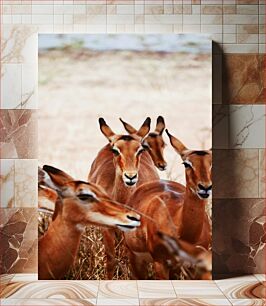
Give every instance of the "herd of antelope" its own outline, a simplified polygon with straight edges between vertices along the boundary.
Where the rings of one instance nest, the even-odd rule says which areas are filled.
[[[47,203],[52,203],[51,208],[53,212],[52,221],[44,235],[39,240],[39,279],[60,279],[64,277],[73,264],[77,255],[82,235],[89,224],[102,227],[103,240],[106,256],[106,278],[113,279],[116,263],[115,250],[116,244],[116,236],[118,232],[122,233],[130,262],[130,270],[132,279],[148,279],[148,265],[153,264],[154,279],[172,279],[173,271],[177,269],[181,271],[186,267],[196,267],[191,277],[195,279],[211,279],[211,231],[210,220],[206,212],[206,206],[211,195],[212,187],[211,171],[212,167],[212,150],[190,150],[166,129],[171,145],[183,162],[186,180],[186,186],[173,181],[160,179],[156,169],[162,171],[166,169],[167,164],[164,158],[165,143],[163,136],[165,125],[163,117],[159,115],[154,132],[150,132],[151,118],[147,118],[138,130],[120,119],[128,134],[115,134],[102,117],[99,121],[100,129],[109,142],[101,149],[91,165],[87,181],[76,180],[66,173],[56,168],[46,165],[39,169],[39,208],[47,207]]]

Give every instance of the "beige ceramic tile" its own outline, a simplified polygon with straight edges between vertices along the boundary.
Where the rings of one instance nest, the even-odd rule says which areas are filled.
[[[80,300],[82,299],[49,299],[38,299],[40,298],[34,299],[16,299],[8,298],[10,299],[5,299],[1,300],[1,305],[6,305],[13,306],[17,305],[34,306],[38,305],[45,306],[62,306],[74,306],[72,305],[78,306],[83,305],[85,306],[96,305],[96,299],[86,299]]]
[[[33,26],[11,25],[5,25],[2,29],[1,51],[1,63],[37,63],[38,51],[37,28]]]
[[[257,280],[255,276],[246,276],[242,277],[239,277],[230,279],[222,280],[215,281],[217,285],[221,290],[227,298],[234,299],[248,298],[253,299],[258,299],[265,298],[265,288],[262,283],[261,283]]]
[[[37,207],[37,188],[38,182],[37,173],[38,161],[29,159],[21,159],[15,161],[15,203],[16,207]]]
[[[5,288],[2,293],[2,297],[6,298],[19,299],[89,299],[94,298],[97,296],[99,281],[36,281],[34,282],[12,282],[8,284]]]
[[[13,275],[15,276],[12,279],[13,284],[15,282],[28,282],[37,281],[38,279],[38,274],[36,273],[18,273]]]
[[[242,14],[246,15],[244,14],[253,15],[257,15],[259,11],[259,9],[258,5],[252,5],[248,4],[250,5],[237,5],[237,14],[244,15]]]
[[[2,159],[0,162],[1,163],[0,168],[0,192],[1,196],[0,201],[0,207],[14,207],[15,201],[14,195],[15,191],[14,185],[15,173],[14,171],[15,167],[14,160],[5,159],[7,160]]]
[[[99,299],[113,298],[116,299],[132,299],[138,298],[137,284],[136,281],[131,280],[133,281],[100,281],[98,296]]]
[[[220,289],[216,286],[215,282],[211,281],[185,281],[179,280],[181,281],[172,281],[177,297],[182,298],[207,298],[218,299],[222,299],[225,297],[224,296]]]
[[[259,32],[259,28],[258,25],[237,25],[237,32],[241,34],[257,34]]]
[[[262,299],[229,299],[229,300],[233,306],[238,305],[254,306],[258,305],[259,306],[264,306],[266,304],[266,300]]]
[[[6,109],[18,108],[21,105],[22,87],[21,77],[22,71],[22,65],[20,64],[2,64],[1,67],[1,108]]]
[[[101,306],[101,305],[105,306],[106,305],[110,305],[120,306],[118,305],[125,306],[139,306],[139,300],[137,299],[120,299],[116,298],[114,299],[110,298],[106,299],[98,298],[97,301],[97,305]]]
[[[147,15],[159,14],[163,14],[164,10],[164,6],[162,5],[150,5],[149,4],[145,5],[145,7],[144,14]]]
[[[258,53],[259,49],[257,44],[239,44],[235,43],[237,44],[223,44],[223,50],[225,54],[247,54],[254,53],[254,54]]]
[[[237,43],[240,44],[257,44],[259,41],[259,35],[257,34],[252,34],[248,33],[240,34],[240,32],[237,36]]]
[[[255,274],[254,276],[261,282],[265,282],[266,280],[266,275],[264,274]]]
[[[175,294],[174,288],[171,281],[144,281],[138,280],[140,281],[137,281],[138,288],[139,298],[171,298],[176,297],[176,292]]]
[[[236,6],[233,4],[224,4],[223,7],[223,12],[224,16],[226,13],[227,15],[230,14],[236,14]]]
[[[219,25],[223,23],[222,16],[223,15],[201,15],[201,24],[208,24]]]
[[[229,134],[230,144],[230,148],[265,148],[265,105],[231,105],[229,108],[229,122],[230,130]]]
[[[19,108],[36,109],[37,107],[37,101],[38,79],[38,68],[36,63],[25,63],[27,64],[22,64],[21,87],[21,101],[19,107]]]
[[[236,34],[230,34],[224,33],[223,36],[223,43],[231,43],[229,44],[233,43],[236,43]]]
[[[214,182],[213,197],[218,198],[257,198],[258,196],[259,181],[258,172],[258,160],[259,154],[257,149],[242,149],[238,150],[216,150],[213,155],[213,180]]]
[[[265,171],[266,173],[265,157],[266,152],[264,149],[260,149],[262,150],[259,150],[259,197],[262,198],[266,198],[266,193],[265,195],[266,189],[265,191],[266,184],[266,180]]]
[[[223,33],[234,34],[238,31],[237,30],[236,25],[229,25],[223,24]]]
[[[223,15],[223,23],[226,24],[239,24],[237,25],[244,24],[258,24],[258,16],[256,15],[241,15],[233,14]]]
[[[0,128],[1,136],[0,149],[0,153],[2,158],[37,158],[37,115],[36,111],[32,110],[2,110],[0,113]]]
[[[223,13],[222,6],[223,5],[201,5],[201,12],[202,14],[213,15],[221,15]]]
[[[11,281],[14,276],[14,274],[1,274],[0,277],[0,297],[1,295],[1,294],[3,290]]]
[[[161,298],[159,299],[154,298],[152,299],[140,299],[140,305],[143,306],[161,306],[165,305],[170,306],[184,306],[188,305],[195,306],[199,305],[204,306],[209,306],[207,305],[214,306],[219,305],[224,306],[231,305],[229,301],[226,299],[210,299],[206,298],[202,299],[169,299],[164,298],[166,299]]]

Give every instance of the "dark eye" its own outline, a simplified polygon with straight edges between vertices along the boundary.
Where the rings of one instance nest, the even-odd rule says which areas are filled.
[[[117,149],[113,148],[111,150],[115,156],[121,155],[120,154],[120,153]]]
[[[82,201],[86,201],[89,202],[95,200],[95,197],[91,194],[80,194],[76,196]]]
[[[142,143],[142,146],[144,150],[149,150],[150,148],[151,147],[147,144],[149,143]]]
[[[137,155],[139,155],[145,151],[145,150],[146,149],[142,148],[138,150]]]
[[[192,170],[192,168],[191,164],[187,162],[183,162],[183,164],[185,167],[186,168],[191,168]]]

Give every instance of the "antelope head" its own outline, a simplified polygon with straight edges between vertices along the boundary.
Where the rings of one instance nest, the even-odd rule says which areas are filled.
[[[193,194],[197,195],[201,200],[205,200],[209,198],[212,192],[212,177],[211,173],[212,165],[212,154],[211,150],[191,150],[187,149],[183,143],[173,136],[166,129],[166,132],[169,137],[171,144],[175,150],[182,158],[186,173],[186,184]]]
[[[163,171],[166,169],[167,163],[164,158],[164,153],[165,143],[162,136],[165,126],[164,118],[160,115],[157,119],[156,127],[154,131],[147,134],[147,135],[143,140],[143,146],[146,147],[155,165],[159,170]],[[137,134],[138,131],[133,127],[129,124],[124,121],[120,118],[120,120],[124,126],[127,132],[131,135]]]
[[[110,144],[111,149],[113,153],[114,160],[114,164],[117,172],[121,176],[124,183],[127,187],[134,186],[138,181],[138,175],[139,165],[141,154],[145,151],[145,147],[142,143],[142,140],[149,131],[150,127],[150,118],[148,117],[144,122],[140,129],[135,134],[129,135],[119,135],[115,134],[107,124],[103,118],[99,119],[100,128],[105,137],[107,138]]]
[[[42,169],[48,174],[45,180],[45,184],[50,188],[56,190],[58,197],[56,204],[55,216],[60,215],[65,222],[69,222],[77,225],[77,227],[82,228],[87,225],[93,224],[98,226],[117,227],[125,231],[134,229],[140,225],[140,217],[137,213],[133,212],[118,202],[112,201],[102,189],[94,184],[82,181],[75,180],[70,176],[64,172],[56,168],[45,165]]]
[[[177,264],[190,267],[194,267],[196,274],[197,278],[207,280],[212,279],[211,273],[212,269],[212,254],[211,250],[207,250],[202,247],[193,245],[185,241],[179,240],[181,239],[177,240],[169,235],[159,231],[156,233],[161,243],[165,248],[167,252],[170,256]]]

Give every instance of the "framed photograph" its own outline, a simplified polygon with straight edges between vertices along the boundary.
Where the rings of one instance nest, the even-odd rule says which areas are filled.
[[[211,279],[211,194],[212,188],[211,169],[212,165],[211,136],[211,41],[207,35],[179,34],[157,34],[141,35],[125,34],[113,35],[66,34],[62,35],[39,35],[39,114],[38,118],[39,152],[39,279],[76,279],[80,280],[127,279]]]

